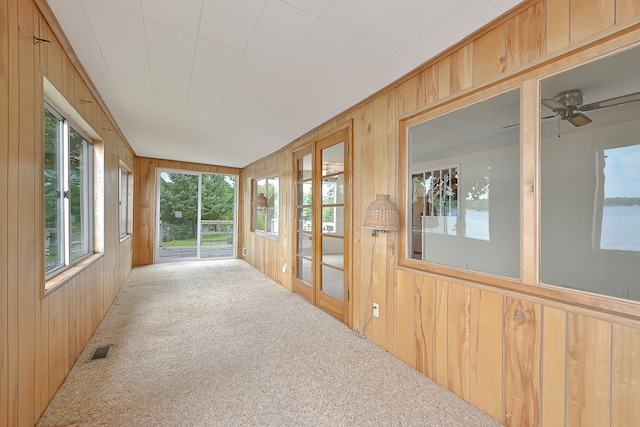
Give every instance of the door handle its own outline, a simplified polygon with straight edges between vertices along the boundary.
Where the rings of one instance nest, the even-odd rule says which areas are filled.
[[[313,236],[309,235],[308,238],[308,240],[313,240]]]

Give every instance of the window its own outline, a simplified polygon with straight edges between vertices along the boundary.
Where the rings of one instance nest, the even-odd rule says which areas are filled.
[[[634,48],[581,66],[542,80],[540,99],[541,160],[540,229],[540,278],[543,283],[595,293],[640,301],[640,284],[638,280],[640,256],[640,97],[640,84],[637,77],[637,70],[640,65],[640,48]]]
[[[45,104],[44,113],[44,200],[45,222],[45,273],[49,275],[59,269],[72,264],[85,256],[94,252],[94,193],[93,188],[94,162],[93,144],[76,129],[49,104]]]
[[[128,168],[121,162],[119,173],[119,211],[120,223],[119,221],[120,238],[122,239],[132,234],[132,205],[133,181],[132,174]]]
[[[408,130],[408,200],[407,213],[409,228],[407,234],[407,258],[438,264],[519,279],[520,275],[520,195],[519,187],[520,163],[519,131],[518,126],[520,95],[518,90],[513,90],[460,110],[411,126]]]
[[[253,231],[265,231],[272,234],[278,234],[278,218],[279,182],[279,178],[275,177],[271,177],[252,181],[253,193]]]

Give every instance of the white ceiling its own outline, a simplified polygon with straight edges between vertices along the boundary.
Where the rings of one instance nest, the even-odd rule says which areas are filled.
[[[142,156],[238,167],[242,167],[281,148],[303,134],[379,90],[518,4],[518,0],[47,0],[80,60],[136,154]]]

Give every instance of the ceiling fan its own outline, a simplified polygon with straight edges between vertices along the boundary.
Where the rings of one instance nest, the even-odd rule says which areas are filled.
[[[555,116],[559,116],[562,120],[566,120],[574,126],[579,127],[588,124],[593,121],[582,112],[591,111],[627,103],[640,101],[640,92],[637,92],[612,98],[583,105],[583,98],[582,91],[578,89],[564,91],[559,93],[552,98],[542,99],[542,104],[553,111]]]

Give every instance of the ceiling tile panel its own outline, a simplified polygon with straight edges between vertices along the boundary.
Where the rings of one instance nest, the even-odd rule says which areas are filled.
[[[124,12],[129,13],[141,17],[142,15],[142,11],[140,1],[124,0],[98,0],[102,3],[106,5],[120,10]],[[65,0],[55,0],[58,1],[67,1]]]
[[[145,21],[145,25],[150,67],[153,70],[158,69],[165,70],[189,76],[192,71],[196,42],[195,36],[149,21]]]
[[[283,2],[302,10],[316,17],[320,17],[327,7],[328,7],[332,0],[282,0]]]
[[[202,7],[202,0],[182,0],[178,1],[172,0],[140,0],[142,7],[144,18],[155,22],[181,31],[191,35],[197,35]]]
[[[333,0],[321,16],[322,19],[356,35],[361,35],[383,15],[390,9],[397,0]]]
[[[243,51],[260,16],[266,2],[266,0],[236,0],[232,1],[224,0],[203,0],[203,6],[198,36],[206,39],[240,51]]]

